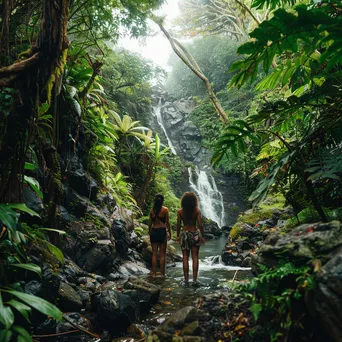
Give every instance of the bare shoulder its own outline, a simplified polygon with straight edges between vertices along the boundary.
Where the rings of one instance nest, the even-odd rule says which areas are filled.
[[[166,212],[168,212],[168,208],[164,206],[162,206],[162,210]]]

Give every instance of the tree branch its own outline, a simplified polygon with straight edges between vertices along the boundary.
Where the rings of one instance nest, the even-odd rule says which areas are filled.
[[[172,38],[168,31],[164,27],[158,17],[153,17],[150,18],[159,26],[161,30],[169,41],[173,50],[177,55],[189,68],[191,70],[202,80],[207,90],[208,95],[211,102],[213,106],[218,114],[220,118],[225,124],[228,123],[229,119],[218,99],[216,96],[208,79],[201,71],[199,67],[194,59],[181,43]]]

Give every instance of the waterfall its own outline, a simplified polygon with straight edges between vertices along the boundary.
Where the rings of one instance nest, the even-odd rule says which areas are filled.
[[[209,178],[206,172],[201,169],[200,171],[196,165],[195,172],[197,179],[194,179],[193,172],[191,167],[188,168],[189,176],[190,187],[196,192],[199,198],[199,203],[202,214],[206,217],[217,223],[220,228],[225,225],[225,215],[224,208],[223,197],[221,193],[218,189],[214,178],[211,174]]]
[[[164,126],[162,117],[161,112],[161,97],[156,107],[153,108],[154,117],[155,116],[156,116],[158,124],[160,125],[166,137],[167,141],[172,153],[175,155],[177,155],[177,153],[175,149],[172,144],[172,143]]]

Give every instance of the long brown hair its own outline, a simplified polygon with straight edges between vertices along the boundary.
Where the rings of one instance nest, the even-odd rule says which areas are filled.
[[[164,196],[162,194],[158,194],[155,196],[154,207],[153,205],[153,210],[156,216],[158,217],[159,214],[161,210],[164,200]]]
[[[181,200],[181,206],[183,210],[185,220],[186,219],[192,219],[195,213],[197,213],[198,209],[198,199],[195,193],[193,192],[185,192],[182,197]]]

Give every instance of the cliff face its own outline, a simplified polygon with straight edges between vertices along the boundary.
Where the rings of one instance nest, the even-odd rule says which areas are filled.
[[[182,160],[184,166],[181,183],[173,184],[176,195],[181,196],[184,191],[191,191],[195,190],[199,194],[199,188],[209,187],[208,192],[215,192],[215,187],[222,194],[224,213],[225,218],[222,225],[230,225],[235,223],[237,215],[246,209],[246,205],[243,199],[243,186],[238,175],[231,174],[227,175],[217,170],[213,171],[210,165],[210,161],[212,152],[203,146],[200,130],[190,119],[190,114],[195,107],[196,103],[193,99],[172,100],[164,93],[155,96],[153,121],[151,125],[161,138],[162,141],[166,146],[171,144],[177,154]],[[199,170],[204,171],[208,177],[208,184],[198,183],[203,181],[199,176]],[[192,175],[192,184],[190,184],[190,171]],[[210,204],[208,203],[201,203],[202,206]],[[192,171],[188,170],[191,165]],[[209,202],[209,200],[204,201]]]

